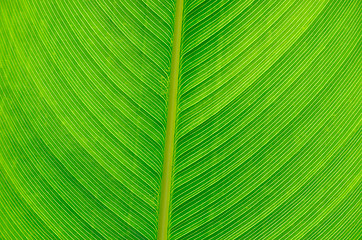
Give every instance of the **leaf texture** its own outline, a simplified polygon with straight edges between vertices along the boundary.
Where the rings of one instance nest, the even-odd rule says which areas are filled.
[[[183,0],[181,36],[174,36],[177,0],[140,0],[104,1],[94,0],[68,1],[0,0],[0,239],[161,239],[159,229],[160,200],[165,193],[170,195],[166,226],[168,239],[362,239],[362,227],[362,2],[358,0],[212,0]],[[170,73],[177,72],[177,97],[175,131],[171,144],[171,189],[169,193],[162,192],[162,178],[165,161],[167,122],[170,103]],[[172,69],[172,50],[179,41],[180,49],[177,69]]]
[[[156,239],[158,205],[166,118],[168,74],[171,55],[171,43],[173,20],[173,1],[129,1],[1,1],[2,16],[1,23],[2,44],[1,119],[1,151],[2,201],[1,234],[7,239],[41,238],[46,239]],[[26,222],[18,224],[16,218]]]
[[[361,205],[355,202],[361,199],[358,190],[361,184],[361,102],[361,1],[186,1],[185,6],[180,70],[179,109],[177,121],[176,150],[174,163],[170,235],[170,239],[357,239],[361,236]],[[352,218],[330,217],[348,209],[353,211],[345,215]]]

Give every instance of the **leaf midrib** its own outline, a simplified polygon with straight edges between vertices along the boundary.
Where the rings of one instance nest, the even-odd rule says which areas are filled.
[[[172,52],[169,84],[168,109],[165,142],[164,152],[163,169],[161,184],[160,203],[159,209],[158,228],[157,238],[160,240],[164,240],[168,239],[169,207],[170,203],[171,183],[172,169],[174,154],[174,141],[176,121],[177,103],[177,95],[179,71],[180,55],[181,39],[183,4],[183,0],[176,0],[174,27],[174,32],[172,44]]]

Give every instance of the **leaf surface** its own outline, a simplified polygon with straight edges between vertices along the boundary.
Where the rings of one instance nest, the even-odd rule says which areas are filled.
[[[359,0],[278,1],[262,0],[178,0],[66,1],[0,0],[0,239],[357,239],[361,239],[362,133],[362,4]]]

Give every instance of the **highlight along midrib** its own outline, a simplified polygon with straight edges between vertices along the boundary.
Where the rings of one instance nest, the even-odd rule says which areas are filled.
[[[176,0],[175,16],[173,41],[172,52],[169,87],[168,110],[164,153],[163,170],[161,184],[161,188],[158,227],[158,240],[167,240],[168,236],[169,208],[170,202],[172,168],[174,155],[174,142],[176,119],[177,95],[179,71],[180,53],[181,38],[182,22],[183,0]]]

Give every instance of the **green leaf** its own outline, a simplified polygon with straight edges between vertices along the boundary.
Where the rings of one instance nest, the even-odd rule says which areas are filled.
[[[358,0],[308,0],[304,1],[250,0],[139,0],[105,1],[91,0],[69,1],[0,0],[0,239],[357,239],[362,239],[362,93],[362,2]]]

